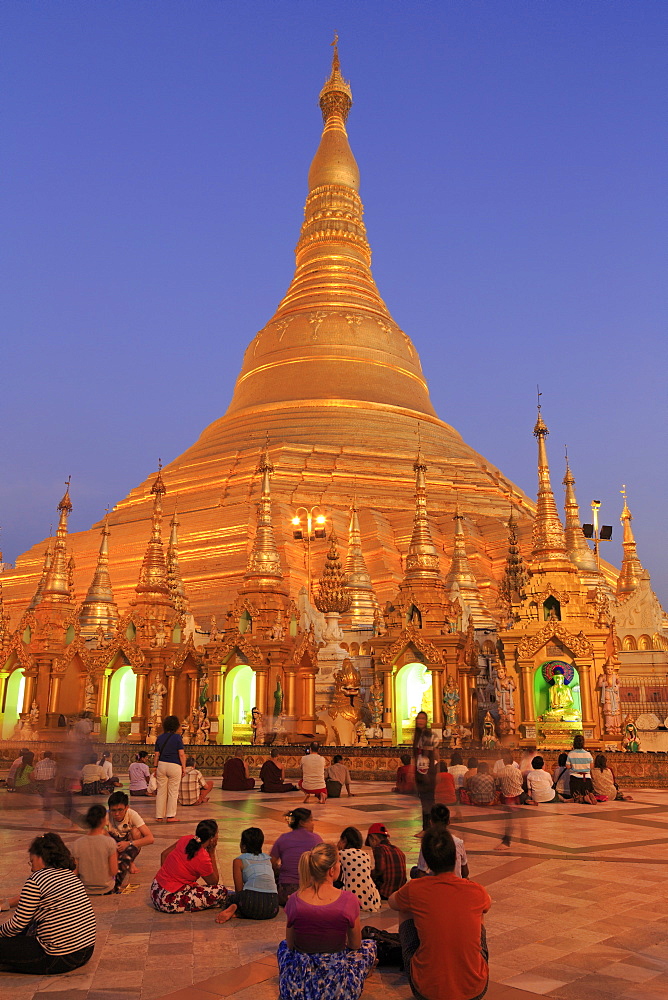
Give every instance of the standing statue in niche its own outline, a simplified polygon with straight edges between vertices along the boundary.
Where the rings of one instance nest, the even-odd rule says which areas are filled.
[[[95,686],[91,673],[87,675],[84,692],[85,697],[84,704],[84,711],[91,712],[91,713],[95,711],[96,693]]]
[[[167,689],[162,682],[160,675],[156,675],[149,689],[149,715],[151,720],[157,718],[161,720],[162,716],[163,700],[167,693]]]
[[[274,704],[274,718],[278,719],[281,715],[283,707],[283,692],[280,677],[277,677],[276,684],[276,688],[273,694]]]
[[[596,687],[600,692],[600,704],[604,722],[604,731],[608,734],[619,734],[621,727],[621,706],[618,676],[613,662],[606,660],[603,671],[597,679]]]
[[[504,664],[497,666],[494,688],[499,714],[499,727],[501,735],[506,735],[515,732],[515,702],[514,695],[516,688],[514,679],[508,676],[507,670]]]
[[[208,744],[209,740],[211,725],[208,717],[208,713],[206,707],[199,708],[198,717],[198,726],[194,741],[196,745],[203,745]]]
[[[496,747],[497,743],[494,724],[494,720],[488,710],[484,719],[483,725],[482,748],[485,749],[492,749]]]
[[[256,707],[254,707],[251,712],[252,743],[255,745],[264,745],[265,741],[265,737],[264,718],[262,712]]]
[[[458,721],[458,707],[460,700],[460,695],[456,685],[452,676],[448,674],[442,697],[445,726],[451,729],[457,727]]]
[[[383,720],[384,702],[383,680],[380,672],[374,672],[373,680],[370,691],[371,708],[373,725],[378,726],[382,725]]]
[[[627,715],[625,719],[624,730],[622,744],[625,751],[630,752],[640,752],[640,742],[636,726],[631,716]]]

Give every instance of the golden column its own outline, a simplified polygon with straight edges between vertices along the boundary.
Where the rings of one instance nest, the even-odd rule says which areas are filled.
[[[36,667],[28,671],[24,671],[25,681],[23,701],[22,714],[27,714],[30,710],[32,702],[34,698],[37,684],[38,668]]]
[[[589,658],[581,658],[575,657],[574,662],[578,672],[580,680],[580,688],[582,707],[582,720],[584,725],[590,726],[594,726],[595,722],[592,709],[593,703],[591,685],[592,685],[591,662]]]
[[[285,713],[287,717],[293,718],[297,715],[296,696],[296,671],[292,668],[285,667]]]
[[[48,705],[47,711],[49,715],[56,715],[58,711],[62,673],[58,661],[54,660],[51,665]]]
[[[533,689],[534,660],[519,660],[519,672],[520,690],[522,705],[522,712],[521,716],[522,722],[529,724],[535,724],[535,719]]]
[[[432,695],[433,711],[432,726],[443,726],[443,705],[442,701],[443,687],[443,670],[439,667],[430,667],[432,678]]]
[[[176,685],[178,677],[178,669],[173,670],[166,670],[167,684],[166,711],[166,715],[175,715],[175,709]]]
[[[256,676],[256,706],[264,716],[267,712],[268,669],[264,667],[260,667],[255,670]]]
[[[136,677],[135,711],[131,721],[131,730],[128,741],[137,743],[144,741],[145,731],[145,726],[146,688],[148,675],[150,671],[149,667],[136,668],[132,667]]]
[[[393,695],[393,674],[391,666],[389,669],[383,670],[383,683],[384,705],[384,725],[393,725],[394,706]]]

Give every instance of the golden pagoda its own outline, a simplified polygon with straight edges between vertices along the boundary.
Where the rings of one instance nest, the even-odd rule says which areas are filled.
[[[181,546],[180,569],[196,619],[220,614],[233,602],[244,579],[253,529],[252,492],[257,489],[256,451],[268,434],[272,440],[274,528],[288,590],[294,596],[307,579],[302,546],[291,539],[290,520],[297,504],[322,505],[340,537],[345,539],[351,501],[355,497],[361,516],[361,549],[380,605],[393,597],[402,578],[401,553],[406,551],[413,523],[412,470],[418,436],[429,474],[433,544],[449,558],[453,549],[452,522],[456,485],[462,516],[466,517],[468,560],[489,612],[495,612],[497,582],[504,568],[507,505],[514,504],[519,537],[528,538],[534,505],[514,484],[464,442],[455,429],[435,415],[416,347],[392,317],[374,282],[360,194],[360,173],[348,141],[347,121],[352,102],[351,87],[342,77],[336,45],[331,73],[319,95],[324,127],[308,176],[308,191],[293,280],[272,317],[249,343],[227,413],[204,430],[197,442],[163,469],[170,488],[170,510],[178,502]],[[114,538],[108,557],[115,597],[122,612],[136,599],[137,572],[154,514],[149,479],[113,507],[108,520]],[[24,611],[37,587],[45,553],[43,541],[21,556],[5,577],[5,603],[15,622]],[[68,538],[76,560],[76,584],[82,593],[96,570],[100,525]]]

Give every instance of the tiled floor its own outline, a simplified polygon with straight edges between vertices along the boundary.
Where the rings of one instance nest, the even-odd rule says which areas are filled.
[[[465,840],[472,877],[488,887],[494,904],[486,919],[490,949],[490,1000],[527,1000],[541,995],[566,1000],[668,1000],[668,791],[639,790],[631,802],[601,804],[595,807],[566,804],[509,810],[460,808],[452,827]],[[149,904],[147,890],[165,845],[194,827],[197,820],[211,815],[220,822],[219,862],[222,876],[231,879],[231,860],[238,852],[239,832],[248,824],[263,827],[268,845],[285,829],[283,811],[301,802],[299,794],[269,796],[215,791],[209,806],[180,811],[181,823],[170,827],[152,825],[153,799],[139,807],[156,836],[156,843],[141,853],[135,890],[120,896],[95,899],[99,938],[92,962],[78,972],[58,977],[22,977],[0,972],[0,1000],[213,1000],[222,996],[243,1000],[277,1000],[275,951],[284,931],[284,916],[258,923],[235,920],[218,927],[211,912],[188,915],[159,915]],[[314,806],[318,833],[335,841],[344,826],[384,821],[413,864],[417,853],[418,812],[414,799],[393,796],[387,783],[357,785],[358,796]],[[18,888],[28,873],[26,851],[31,836],[44,829],[39,802],[20,803],[18,796],[0,790],[0,896]],[[405,977],[395,971],[376,970],[365,986],[364,1000],[410,999]],[[508,816],[513,818],[513,846],[509,853],[494,853]],[[391,929],[397,921],[386,907],[368,921]]]

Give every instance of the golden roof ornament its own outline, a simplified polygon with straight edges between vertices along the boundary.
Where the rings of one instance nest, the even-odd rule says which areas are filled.
[[[445,581],[446,587],[450,589],[456,584],[459,597],[464,601],[476,627],[481,628],[495,627],[495,622],[487,610],[481,597],[477,581],[471,569],[466,550],[463,523],[464,518],[457,505],[453,519],[455,523],[454,545],[451,566]]]
[[[190,610],[189,603],[187,599],[179,562],[178,549],[178,522],[176,507],[170,522],[170,536],[167,551],[167,579],[172,603],[176,611],[183,615],[188,614]]]
[[[538,402],[538,414],[533,433],[538,442],[538,491],[536,513],[533,529],[533,545],[532,556],[536,561],[557,564],[562,568],[573,567],[567,557],[566,540],[563,527],[560,520],[551,484],[550,473],[545,440],[549,432],[541,413],[541,404]]]
[[[350,598],[350,606],[348,614],[352,628],[373,625],[376,614],[380,612],[380,608],[373,590],[371,579],[363,554],[361,539],[361,534],[356,501],[353,501],[350,511],[350,517],[347,553],[345,567],[345,586]]]
[[[341,614],[345,613],[350,607],[351,599],[346,587],[346,582],[338,549],[338,540],[333,528],[329,537],[329,547],[326,557],[322,575],[319,581],[315,605],[323,613],[335,612]]]
[[[565,489],[565,534],[568,556],[579,571],[589,574],[595,574],[600,577],[600,571],[597,565],[594,552],[589,547],[582,531],[579,508],[574,489],[575,481],[569,466],[568,458],[566,454],[566,470],[563,482]]]
[[[256,470],[261,477],[261,492],[257,507],[256,531],[244,579],[248,582],[254,581],[253,587],[259,585],[275,589],[277,581],[283,581],[283,576],[279,554],[275,539],[272,516],[271,488],[270,483],[274,468],[271,462],[267,445]],[[246,592],[250,589],[247,582],[242,589]],[[281,593],[285,588],[281,587]]]
[[[338,50],[338,34],[336,32],[332,43],[333,51],[331,72],[320,93],[319,101],[325,125],[333,116],[340,116],[344,126],[352,103],[352,92],[349,82],[342,77],[340,70],[340,62]]]
[[[52,561],[52,551],[48,546],[44,553],[43,570],[34,595],[27,609],[29,611],[33,610],[41,602],[46,581]]]
[[[143,603],[171,604],[171,600],[167,576],[167,569],[161,533],[162,515],[162,498],[165,494],[166,490],[161,473],[162,466],[160,462],[158,472],[150,491],[154,498],[151,527],[151,533],[144,556],[139,576],[139,580],[135,590],[137,597],[132,604]]]
[[[615,592],[618,598],[626,597],[634,592],[645,573],[644,568],[638,556],[636,543],[631,525],[632,515],[627,502],[626,486],[624,485],[620,492],[623,497],[624,502],[620,520],[623,530],[623,558]]]
[[[108,567],[109,556],[108,543],[109,533],[107,513],[104,521],[101,535],[101,539],[95,572],[82,606],[79,619],[82,630],[95,634],[101,627],[105,633],[115,628],[119,618],[117,606],[115,602]]]
[[[525,589],[529,580],[529,574],[524,563],[519,543],[514,513],[512,506],[508,523],[508,550],[505,571],[499,586],[499,598],[509,611],[512,605],[525,600],[526,596]]]
[[[404,579],[441,579],[439,554],[433,541],[428,515],[426,496],[426,472],[427,468],[418,450],[418,455],[413,467],[415,472],[415,508],[413,530],[405,562]]]
[[[58,505],[59,521],[50,564],[46,575],[41,602],[52,603],[71,603],[71,599],[67,551],[67,533],[68,517],[72,510],[72,505],[69,492],[70,481],[68,477],[65,493]]]

